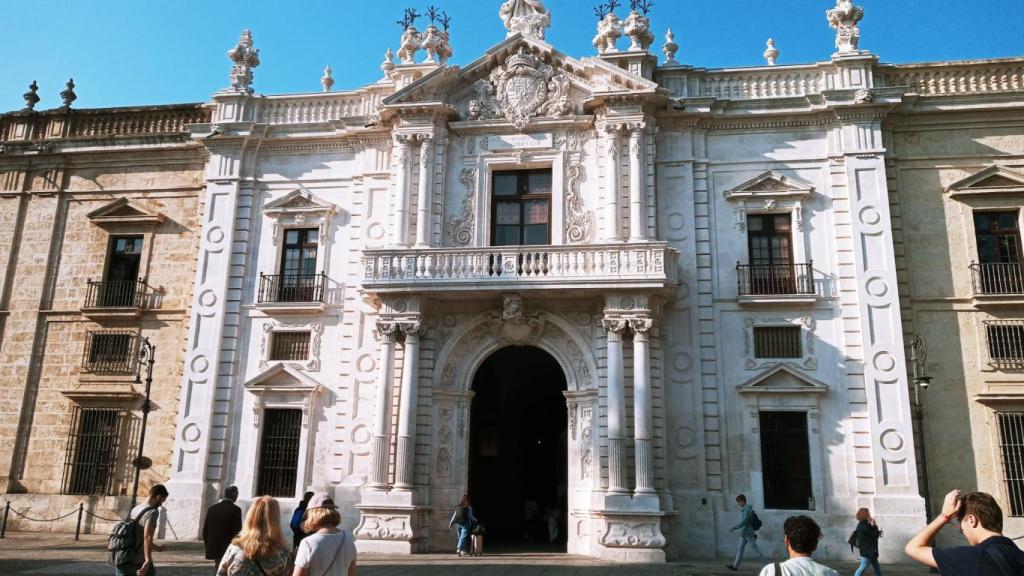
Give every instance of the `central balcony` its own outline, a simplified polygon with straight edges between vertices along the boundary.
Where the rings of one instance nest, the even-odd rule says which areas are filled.
[[[678,253],[664,242],[647,242],[632,244],[623,244],[410,249],[402,248],[365,250],[363,259],[364,275],[362,285],[365,291],[375,293],[437,291],[624,288],[633,289],[663,289],[676,283],[676,262]]]
[[[84,315],[94,319],[126,319],[139,317],[147,302],[147,285],[141,280],[119,281],[94,281],[90,279],[87,282],[87,294],[81,310]]]
[[[326,274],[285,275],[267,275],[261,273],[256,305],[265,311],[285,314],[318,312],[325,309],[325,291],[327,284]]]

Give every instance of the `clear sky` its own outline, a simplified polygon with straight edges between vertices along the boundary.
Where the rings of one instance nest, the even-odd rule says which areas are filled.
[[[74,76],[80,108],[205,101],[211,93],[228,85],[226,51],[234,45],[242,28],[251,28],[263,63],[255,71],[255,89],[264,94],[317,91],[324,64],[332,65],[338,91],[378,80],[383,51],[397,48],[401,30],[395,22],[409,5],[424,13],[431,0],[300,0],[289,2],[266,0],[30,0],[0,0],[0,23],[4,29],[0,46],[0,111],[19,109],[25,104],[21,97],[31,80],[38,80],[42,100],[36,109],[60,106],[59,94],[68,78]],[[779,64],[825,61],[833,51],[833,34],[823,16],[834,0],[657,0],[650,15],[661,48],[665,27],[675,30],[680,62],[698,67],[760,66],[766,38],[774,37],[781,52]],[[861,45],[888,62],[904,62],[1024,56],[1024,0],[858,0],[865,9]],[[502,0],[432,0],[452,17],[453,64],[466,64],[505,36],[497,12]],[[544,0],[554,19],[547,40],[572,57],[595,55],[591,42],[596,20],[591,10],[598,0]]]

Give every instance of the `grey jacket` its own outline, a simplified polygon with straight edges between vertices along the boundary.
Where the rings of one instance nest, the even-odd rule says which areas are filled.
[[[448,527],[450,528],[455,525],[459,525],[469,529],[477,522],[471,507],[461,507],[456,507]]]
[[[732,528],[735,530],[741,530],[741,534],[745,537],[752,537],[756,535],[755,531],[752,524],[753,516],[753,505],[747,504],[740,510],[740,520],[738,524]]]

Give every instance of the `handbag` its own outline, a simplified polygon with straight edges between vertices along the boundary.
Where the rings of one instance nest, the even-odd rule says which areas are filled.
[[[478,522],[473,527],[471,531],[471,535],[481,535],[485,534],[486,530],[482,524]]]

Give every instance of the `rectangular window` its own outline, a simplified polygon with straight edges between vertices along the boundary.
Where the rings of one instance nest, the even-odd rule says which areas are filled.
[[[308,229],[290,229],[284,231],[284,239],[280,269],[280,277],[277,287],[277,302],[308,302],[315,301],[318,291],[316,287],[317,275],[316,271],[319,240],[319,230],[315,228]]]
[[[82,495],[111,495],[113,478],[119,442],[125,417],[122,409],[76,407],[72,417],[66,453],[63,492],[67,494]]]
[[[83,363],[83,368],[93,373],[124,374],[133,373],[134,367],[136,333],[126,331],[101,331],[88,333]]]
[[[522,171],[494,172],[492,182],[493,195],[492,204],[492,245],[497,246],[522,245],[539,245],[550,244],[550,231],[552,178],[550,170],[524,170]]]
[[[278,331],[271,334],[271,350],[269,360],[276,361],[306,361],[309,357],[309,348],[311,333],[307,331]]]
[[[764,359],[783,359],[802,358],[802,329],[798,326],[758,326],[753,328],[754,342],[754,352],[755,358]]]
[[[989,357],[991,361],[998,363],[1017,363],[1024,362],[1024,320],[996,320],[985,322],[985,326]]]
[[[105,274],[103,282],[98,284],[95,303],[100,307],[128,307],[140,305],[136,295],[142,296],[139,290],[139,277],[143,240],[143,236],[112,236],[109,242]]]
[[[297,409],[266,409],[264,413],[263,427],[258,474],[257,494],[278,497],[294,497],[296,493],[296,486],[301,428],[302,411]]]
[[[764,411],[759,413],[761,444],[761,458],[765,504],[765,508],[801,510],[809,509],[812,496],[809,441],[808,436],[807,416],[806,412],[786,411]]]
[[[796,282],[791,243],[791,214],[747,214],[747,221],[750,294],[796,294]]]
[[[996,412],[997,422],[998,420],[1000,451],[1003,469],[1003,478],[1006,490],[1010,516],[1024,516],[1024,412]]]
[[[1017,210],[1011,211],[979,211],[973,213],[978,257],[978,264],[974,265],[975,279],[975,290],[983,294],[1018,294],[1024,292],[1024,279],[1021,272],[1021,244]]]

